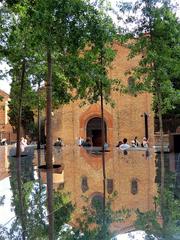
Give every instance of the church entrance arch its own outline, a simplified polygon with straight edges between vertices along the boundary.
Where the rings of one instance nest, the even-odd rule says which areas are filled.
[[[86,136],[92,139],[92,142],[93,146],[102,146],[102,137],[101,122],[101,118],[99,117],[95,117],[91,118],[87,123],[86,130]],[[104,120],[105,132],[105,142],[107,142],[107,128],[106,123]]]

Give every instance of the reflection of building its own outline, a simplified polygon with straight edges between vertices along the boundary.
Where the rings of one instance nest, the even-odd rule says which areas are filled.
[[[141,94],[137,96],[127,95],[121,95],[117,92],[112,92],[111,97],[116,104],[114,109],[109,105],[104,105],[105,134],[105,138],[109,144],[114,146],[117,142],[125,137],[130,141],[137,135],[140,141],[144,136],[149,137],[150,143],[153,143],[153,115],[151,109],[151,95],[147,93]],[[101,145],[101,128],[100,124],[101,116],[99,103],[91,105],[87,105],[83,107],[79,108],[79,102],[74,102],[72,103],[61,107],[54,112],[53,121],[53,127],[52,129],[54,142],[59,136],[64,140],[65,144],[74,144],[79,136],[85,138],[90,137],[95,147]],[[137,64],[137,58],[127,62],[128,49],[114,43],[114,47],[117,52],[117,56],[113,62],[112,67],[109,71],[110,78],[115,78],[122,79],[123,84],[130,84],[129,78],[123,74]]]
[[[106,186],[107,196],[112,194],[112,192],[117,191],[119,195],[114,199],[113,206],[114,211],[122,208],[122,207],[136,210],[138,208],[142,211],[146,211],[153,208],[153,197],[156,193],[155,178],[155,167],[154,154],[148,160],[144,151],[129,151],[127,155],[125,155],[117,149],[111,149],[113,150],[105,155],[106,167],[106,179],[107,177]],[[100,199],[103,194],[103,179],[101,155],[91,156],[92,157],[87,156],[87,152],[83,154],[84,149],[77,147],[71,148],[65,146],[61,154],[62,156],[59,162],[64,164],[64,187],[63,191],[71,193],[71,199],[76,205],[78,210],[86,204],[80,196],[84,195],[89,198],[89,205],[96,198]],[[134,215],[131,218],[123,223],[114,223],[112,226],[112,231],[124,230],[132,227],[134,219]]]
[[[53,165],[54,163],[54,167],[52,171],[53,179],[53,189],[59,190],[64,188],[64,168],[63,164],[56,164],[56,162],[54,162],[54,160],[58,161],[58,163],[59,163],[61,152],[61,148],[57,147],[55,147],[54,150]],[[47,184],[47,171],[45,163],[45,154],[44,150],[40,151],[35,151],[34,164],[36,166],[35,168],[37,172],[38,176],[41,180],[43,184]]]
[[[9,168],[8,153],[8,146],[5,146],[1,147],[0,145],[0,180],[1,180],[7,177],[8,175],[9,177],[9,172],[8,174],[9,169],[7,168]]]
[[[0,92],[0,96],[3,97],[2,101],[0,101],[0,140],[4,138],[6,138],[8,142],[14,141],[16,138],[15,134],[13,133],[13,129],[11,125],[9,124],[8,115],[8,107],[9,95],[3,91],[1,89]]]

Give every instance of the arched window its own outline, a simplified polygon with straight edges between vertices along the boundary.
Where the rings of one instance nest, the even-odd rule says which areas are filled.
[[[132,179],[131,184],[131,193],[134,195],[138,193],[138,184],[137,179]]]

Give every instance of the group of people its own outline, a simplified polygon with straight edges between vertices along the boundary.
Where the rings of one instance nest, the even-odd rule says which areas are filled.
[[[128,142],[127,138],[124,138],[123,141],[119,141],[117,145],[115,146],[118,147],[122,150],[125,150],[131,147],[143,147],[147,148],[149,144],[148,145],[148,141],[146,137],[143,137],[141,144],[138,140],[138,137],[136,136],[131,142],[131,144],[128,144]]]
[[[83,138],[79,137],[77,141],[78,146],[89,147],[93,146],[93,143],[91,138],[89,137],[87,137],[85,141]],[[107,142],[105,142],[104,145],[104,149],[108,149],[109,146]]]
[[[140,142],[138,141],[138,137],[136,136],[131,142],[131,144],[129,144],[127,138],[124,138],[121,142],[120,140],[116,146],[117,148],[118,146],[121,150],[125,150],[131,147],[141,147],[148,148],[149,144],[147,138],[145,137],[143,137],[142,142]],[[92,141],[90,137],[87,137],[85,140],[81,137],[80,136],[77,140],[77,144],[78,146],[89,147],[93,146]],[[60,146],[60,147],[64,146],[63,140],[59,137],[58,137],[54,144],[54,146]],[[24,143],[23,142],[26,141],[25,145],[27,145],[27,140],[23,138],[22,137],[22,145],[24,145]],[[108,148],[109,145],[106,142],[104,145],[105,150],[107,148]]]
[[[91,138],[87,137],[85,141],[83,138],[79,137],[77,142],[78,144],[78,146],[89,147],[93,146],[92,145],[92,143]]]

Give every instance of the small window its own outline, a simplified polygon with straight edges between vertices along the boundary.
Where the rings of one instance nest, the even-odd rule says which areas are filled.
[[[137,194],[138,190],[138,183],[136,179],[133,179],[131,182],[131,192],[133,195]]]
[[[112,194],[113,190],[113,179],[107,179],[107,190],[108,194]]]
[[[83,176],[81,180],[81,186],[82,192],[85,192],[89,189],[88,184],[88,180],[86,176]]]

